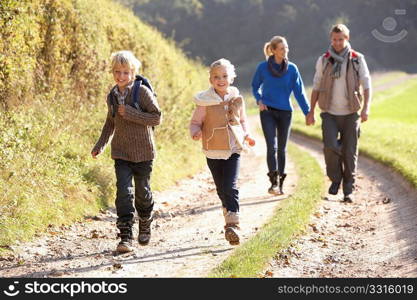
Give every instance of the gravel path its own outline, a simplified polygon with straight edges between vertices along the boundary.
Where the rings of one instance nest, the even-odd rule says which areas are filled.
[[[115,223],[116,217],[114,210],[108,210],[97,216],[86,218],[85,222],[80,222],[71,226],[58,228],[50,227],[48,233],[40,235],[35,241],[14,246],[15,255],[0,259],[0,277],[184,277],[204,277],[214,267],[226,258],[234,249],[224,238],[223,226],[224,224],[220,202],[217,196],[211,176],[207,168],[204,172],[180,182],[170,190],[159,193],[154,193],[156,218],[153,224],[153,234],[150,244],[145,247],[139,246],[133,253],[120,255],[113,252],[117,244]],[[258,136],[256,147],[242,157],[239,183],[241,200],[241,233],[243,242],[254,234],[273,212],[273,208],[287,196],[272,196],[267,193],[268,185],[266,173],[265,148],[263,138]],[[293,165],[289,161],[287,193],[291,193],[296,183]],[[135,236],[138,234],[135,225]]]

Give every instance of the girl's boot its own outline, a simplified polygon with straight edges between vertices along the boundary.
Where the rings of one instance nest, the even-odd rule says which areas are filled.
[[[225,216],[225,222],[226,224],[224,228],[225,228],[225,239],[232,245],[237,245],[239,244],[240,240],[238,232],[240,228],[239,227],[239,214],[238,212],[234,212],[228,211]]]

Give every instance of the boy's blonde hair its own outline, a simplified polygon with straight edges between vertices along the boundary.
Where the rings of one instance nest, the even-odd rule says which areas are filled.
[[[331,27],[330,36],[333,33],[338,33],[342,32],[346,38],[349,38],[350,32],[346,25],[342,24],[335,24],[337,25],[333,25],[332,29]]]
[[[223,58],[220,59],[215,61],[210,65],[210,69],[209,71],[211,75],[211,71],[215,68],[221,66],[225,67],[230,78],[232,79],[236,78],[235,66],[228,60]]]
[[[134,74],[138,73],[141,66],[141,62],[137,59],[131,51],[124,50],[112,53],[111,58],[111,63],[112,71],[114,70],[116,66],[120,65],[124,66],[128,66],[130,70],[132,70]]]
[[[271,49],[275,50],[277,47],[277,45],[284,42],[288,44],[286,38],[281,36],[274,36],[269,42],[265,43],[264,48],[264,53],[267,60],[273,54],[271,50]]]

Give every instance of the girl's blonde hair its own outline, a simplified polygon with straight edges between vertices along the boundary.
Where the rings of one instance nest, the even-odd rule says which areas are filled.
[[[287,41],[285,37],[279,36],[274,36],[269,42],[265,43],[264,48],[264,53],[267,60],[273,54],[271,50],[275,50],[278,45],[279,44],[284,42],[287,43]]]
[[[136,74],[138,73],[141,66],[141,62],[137,59],[131,51],[124,50],[112,53],[111,57],[111,61],[112,71],[114,70],[117,65],[128,66],[130,70],[131,70]]]
[[[233,64],[228,60],[223,58],[220,59],[215,61],[210,65],[210,69],[209,72],[211,75],[211,71],[215,68],[221,66],[225,67],[228,74],[231,79],[233,79],[236,77],[235,68]]]

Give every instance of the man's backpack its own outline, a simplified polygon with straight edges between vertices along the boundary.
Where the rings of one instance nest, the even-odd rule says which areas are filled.
[[[359,57],[358,53],[354,50],[352,49],[350,54],[350,58],[349,58],[352,62],[352,64],[353,68],[358,76],[359,76]],[[328,62],[332,64],[333,64],[333,61],[331,55],[329,51],[328,51],[324,54],[323,55],[322,63],[323,69],[323,73],[325,67]]]
[[[133,101],[131,105],[133,107],[137,109],[139,109],[139,100],[140,102],[139,95],[139,89],[141,85],[142,85],[146,86],[156,97],[156,94],[149,80],[146,78],[140,75],[136,75],[134,83],[132,89],[132,93]],[[109,94],[109,98],[112,111],[112,115],[113,119],[115,117],[116,109],[115,104],[116,104],[112,96],[110,95]]]

